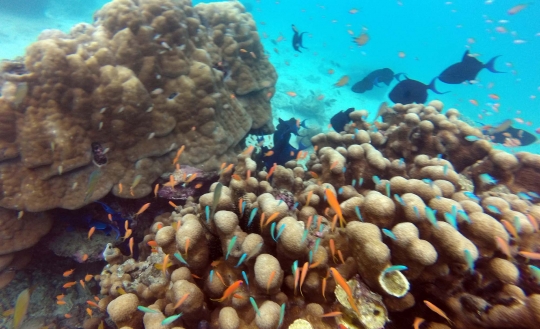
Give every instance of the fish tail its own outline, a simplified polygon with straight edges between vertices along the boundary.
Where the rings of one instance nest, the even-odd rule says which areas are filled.
[[[502,55],[499,55],[492,58],[486,63],[484,64],[484,68],[488,69],[490,72],[497,73],[506,73],[508,72],[504,72],[496,70],[494,64],[495,66],[495,60]]]
[[[428,90],[429,89],[438,94],[444,94],[449,93],[449,91],[447,92],[440,92],[436,89],[435,85],[435,81],[436,81],[438,77],[434,77],[436,78],[433,78],[428,86]]]

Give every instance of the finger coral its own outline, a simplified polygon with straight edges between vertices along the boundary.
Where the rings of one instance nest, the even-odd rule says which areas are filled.
[[[110,305],[127,295],[135,294],[141,305],[160,312],[131,317],[131,328],[140,328],[152,319],[173,319],[173,326],[193,328],[203,319],[213,328],[334,328],[337,323],[347,328],[381,328],[389,321],[411,328],[415,317],[429,323],[430,327],[448,327],[443,321],[456,328],[538,327],[540,322],[537,312],[540,287],[534,276],[540,249],[538,241],[540,214],[538,199],[518,197],[529,186],[519,182],[517,168],[534,171],[526,153],[517,156],[492,150],[488,140],[468,141],[465,137],[479,132],[459,119],[459,112],[452,108],[442,115],[442,102],[397,106],[376,131],[363,121],[367,111],[354,111],[350,116],[353,120],[342,133],[318,134],[311,139],[319,150],[312,153],[305,168],[294,160],[271,169],[254,168],[249,151],[237,156],[238,163],[194,203],[159,216],[145,233],[144,241],[157,241],[158,249],[140,245],[146,258],[117,260],[113,251],[107,249],[109,263],[98,277],[102,293],[109,296]],[[480,168],[496,168],[495,182],[480,174]],[[113,312],[110,317],[120,326],[127,321]]]

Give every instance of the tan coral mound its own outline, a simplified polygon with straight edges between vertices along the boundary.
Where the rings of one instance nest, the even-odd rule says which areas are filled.
[[[272,130],[269,99],[273,93],[277,75],[265,56],[253,19],[238,2],[226,2],[191,6],[191,1],[153,0],[116,0],[107,4],[95,14],[95,24],[78,24],[67,34],[57,31],[46,31],[27,50],[25,61],[27,73],[22,75],[4,74],[6,80],[4,96],[0,98],[0,157],[1,191],[0,206],[17,210],[40,211],[57,207],[76,209],[111,192],[119,197],[138,198],[151,193],[150,184],[163,173],[173,169],[172,160],[177,149],[185,145],[181,163],[202,166],[207,170],[218,168],[220,163],[233,161],[240,150],[239,143],[251,129]],[[91,187],[90,177],[95,180],[95,187]]]

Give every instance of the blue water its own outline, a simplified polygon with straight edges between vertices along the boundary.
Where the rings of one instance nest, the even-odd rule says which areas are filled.
[[[531,23],[539,20],[540,12],[537,6],[532,4],[513,16],[506,12],[520,2],[508,1],[395,1],[391,0],[364,2],[360,4],[326,1],[242,1],[253,15],[265,47],[280,76],[274,101],[275,117],[284,116],[312,117],[312,124],[326,128],[329,118],[336,112],[351,107],[368,109],[373,116],[381,101],[388,101],[387,95],[393,86],[373,90],[363,94],[351,93],[350,87],[372,70],[387,67],[427,84],[448,66],[459,61],[467,49],[481,61],[486,62],[494,56],[501,55],[496,61],[496,69],[507,73],[495,74],[484,69],[478,74],[476,85],[449,85],[436,81],[436,89],[448,94],[438,95],[430,92],[428,100],[439,99],[445,103],[446,108],[455,107],[467,118],[480,124],[496,125],[507,119],[514,119],[514,127],[532,132],[540,128],[539,102],[540,86],[540,66],[536,58],[540,50],[540,26]],[[0,58],[11,58],[24,54],[24,49],[45,28],[56,28],[66,31],[77,22],[92,22],[92,12],[107,2],[101,0],[87,1],[77,0],[66,3],[56,0],[35,0],[18,6],[9,0],[0,0],[0,15],[5,23],[0,26]],[[291,24],[295,24],[299,30],[308,32],[304,37],[304,44],[308,49],[300,53],[293,51],[291,44],[292,33]],[[318,110],[316,114],[301,106],[313,95],[320,96],[327,100],[334,100],[331,105]],[[364,31],[369,34],[370,41],[360,48],[352,42],[352,34],[356,36]],[[540,145],[535,144],[525,147],[519,147],[508,151],[525,151],[540,152]],[[340,88],[332,86],[344,75],[350,76],[349,84]],[[298,96],[292,100],[286,93],[294,91]],[[489,94],[496,94],[500,100],[489,99]],[[504,28],[506,33],[497,32],[496,28]],[[357,9],[358,13],[350,14],[351,9]],[[496,103],[501,104],[497,109],[492,106]],[[406,57],[397,56],[402,51]],[[275,42],[282,35],[283,41]]]

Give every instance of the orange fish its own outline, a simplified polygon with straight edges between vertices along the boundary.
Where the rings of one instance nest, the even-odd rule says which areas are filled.
[[[501,220],[500,222],[502,223],[505,228],[514,238],[514,239],[519,240],[519,235],[516,229],[509,221],[505,220]]]
[[[286,94],[292,97],[296,97],[297,95],[297,93],[292,91],[288,91],[287,93],[286,91]]]
[[[267,282],[267,294],[269,293],[269,289],[270,285],[273,280],[275,276],[276,272],[274,269],[271,273]]]
[[[233,174],[231,177],[235,180],[240,181],[242,180],[242,177],[241,176],[237,174]]]
[[[119,194],[122,194],[123,188],[123,186],[120,182],[118,185]]]
[[[413,328],[416,329],[420,329],[421,324],[425,322],[426,321],[422,318],[417,317],[414,319]]]
[[[94,307],[99,308],[99,306],[96,302],[89,300],[87,300],[86,303],[91,306]]]
[[[65,296],[65,294],[59,294],[61,295],[57,295],[56,298],[58,300],[62,300]]]
[[[68,319],[69,319],[73,316],[71,314],[67,313],[63,315],[65,316],[64,317]]]
[[[533,227],[535,232],[539,230],[539,225],[537,220],[530,214],[526,214],[527,218]]]
[[[63,285],[63,288],[69,288],[73,286],[78,282],[74,281],[72,282],[68,282]]]
[[[520,4],[513,7],[508,10],[507,13],[509,15],[514,15],[518,13],[527,7],[530,4],[526,3],[528,4]]]
[[[83,254],[82,259],[81,257],[82,262],[85,262],[88,258],[89,257],[88,254]]]
[[[345,85],[349,82],[349,76],[345,75],[346,76],[343,76],[333,85],[337,87],[341,87]]]
[[[279,214],[279,212],[274,212],[266,221],[264,225],[262,226],[263,228],[267,225],[271,223],[272,221],[276,219]]]
[[[151,240],[147,242],[147,245],[154,248],[157,248],[158,246],[157,242],[153,240]]]
[[[326,300],[325,294],[327,279],[326,277],[322,279],[322,283],[321,288],[323,298]]]
[[[264,154],[265,157],[268,157],[273,155],[275,153],[273,152],[275,151],[271,150],[265,153]]]
[[[357,37],[353,38],[353,42],[357,44],[358,46],[362,46],[366,44],[369,40],[370,39],[368,34],[367,33],[363,33]]]
[[[191,293],[185,293],[178,301],[174,306],[173,308],[175,309],[181,306],[185,301],[189,295]]]
[[[517,253],[524,258],[535,260],[540,260],[540,253],[536,253],[524,251],[521,251]]]
[[[478,102],[474,99],[470,99],[469,102],[475,106],[478,106]]]
[[[96,229],[94,226],[92,227],[91,227],[88,233],[88,238],[89,240],[94,233]]]
[[[84,279],[86,282],[90,281],[93,277],[93,275],[89,274],[87,274]]]
[[[219,302],[223,302],[224,301],[230,296],[242,285],[243,281],[244,280],[238,280],[229,286],[225,291],[220,299],[211,299],[211,300]]]
[[[140,215],[141,214],[146,210],[148,209],[151,203],[147,203],[143,205],[135,215],[136,216]]]
[[[302,268],[302,273],[300,279],[299,289],[302,295],[303,295],[302,288],[302,286],[307,275],[307,273],[309,269],[309,263],[307,262],[305,262]]]
[[[166,275],[167,277],[167,267],[169,260],[169,256],[170,255],[166,254],[163,259],[162,266],[162,271],[165,277]]]
[[[330,271],[336,282],[336,283],[340,285],[346,293],[348,297],[349,302],[353,308],[357,313],[357,314],[361,314],[356,304],[352,295],[352,292],[350,287],[345,280],[341,275],[335,268],[331,267]]]
[[[190,244],[190,238],[186,238],[185,245],[185,256],[187,259],[188,255],[188,251]]]
[[[65,301],[61,300],[57,300],[56,304],[57,303],[59,305],[64,305],[67,303]]]
[[[86,308],[86,311],[89,316],[92,317],[93,312],[90,308]]]
[[[488,94],[488,97],[494,100],[499,100],[500,98],[498,95],[494,94]]]
[[[176,155],[173,161],[173,165],[177,163],[179,159],[185,148],[185,145],[182,145],[178,150]]]
[[[343,265],[344,263],[345,265],[345,261],[343,256],[341,250],[337,250],[337,253],[339,258]]]
[[[203,183],[198,183],[193,187],[197,189],[198,189],[202,187],[203,185]]]
[[[333,317],[342,316],[342,312],[336,311],[334,312],[332,312],[321,315],[320,317]]]
[[[68,277],[68,276],[72,275],[75,269],[70,269],[72,270],[65,271],[63,274],[64,277]]]
[[[270,169],[266,177],[266,181],[267,180],[271,177],[277,166],[277,163],[274,163],[272,167]]]
[[[83,287],[83,290],[85,288],[85,284],[83,280],[81,280],[83,279],[79,280],[79,284]]]
[[[430,302],[426,300],[424,300],[424,304],[431,310],[447,320],[450,324],[454,324],[453,323],[448,317],[445,312]]]
[[[327,201],[330,206],[338,216],[340,220],[340,224],[343,228],[345,222],[341,209],[336,197],[333,192],[329,189],[326,189],[325,192],[327,199]]]
[[[335,252],[336,254],[335,249],[335,244],[334,239],[331,238],[329,241],[329,245],[331,253],[334,263],[336,263]]]

